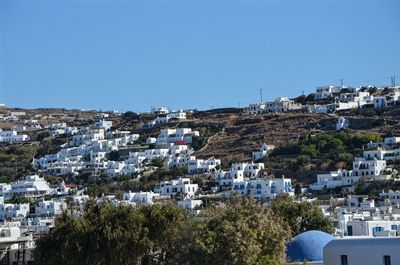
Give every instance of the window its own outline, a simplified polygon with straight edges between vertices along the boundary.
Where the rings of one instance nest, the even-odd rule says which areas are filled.
[[[353,235],[353,231],[352,226],[347,226],[347,228],[348,236],[352,236]]]
[[[341,265],[348,265],[348,262],[347,255],[341,255]]]
[[[389,255],[385,255],[384,258],[384,263],[382,264],[387,265],[391,265],[391,257]]]

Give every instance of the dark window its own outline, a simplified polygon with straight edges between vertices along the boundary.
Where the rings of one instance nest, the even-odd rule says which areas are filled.
[[[391,265],[391,257],[389,255],[385,255],[384,258],[384,265]]]
[[[341,255],[341,265],[348,265],[348,262],[347,255]]]

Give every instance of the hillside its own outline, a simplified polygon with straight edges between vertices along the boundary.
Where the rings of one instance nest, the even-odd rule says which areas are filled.
[[[320,132],[335,133],[335,125],[339,114],[317,114],[301,112],[295,112],[276,114],[267,114],[255,116],[245,115],[243,110],[231,108],[196,112],[190,115],[187,120],[160,126],[147,130],[140,129],[140,120],[136,114],[128,115],[118,115],[110,113],[108,120],[112,120],[114,129],[128,130],[141,134],[140,140],[144,141],[149,136],[156,136],[161,128],[176,127],[190,127],[200,132],[200,137],[195,139],[193,145],[196,157],[203,158],[214,156],[222,160],[223,167],[228,167],[231,162],[250,160],[252,151],[257,150],[261,144],[265,143],[279,147],[298,142],[301,137],[306,135]],[[350,121],[348,132],[359,133],[367,132],[379,135],[400,135],[400,107],[378,111],[371,109],[363,109],[339,113]],[[314,158],[297,168],[294,164],[299,164],[298,154],[275,155],[266,161],[266,169],[277,175],[284,174],[291,177],[296,177],[299,181],[307,183],[314,179],[316,172],[332,169],[337,166],[334,160],[326,162],[319,157]],[[11,109],[1,109],[1,113],[6,113],[12,111],[24,111],[25,115],[18,122],[0,122],[0,128],[6,129],[13,125],[22,125],[25,119],[36,119],[43,125],[58,122],[65,122],[70,126],[87,126],[93,124],[97,111],[88,111],[57,109],[37,109],[33,110]],[[58,149],[58,144],[66,141],[66,139],[42,138],[42,133],[48,129],[42,129],[29,133],[32,140],[32,148],[36,150],[30,157],[41,155]],[[20,173],[29,171],[29,159],[24,158],[27,163],[21,165],[21,169],[13,168],[12,163],[19,158],[13,157],[12,161],[5,159],[6,155],[2,160],[5,167],[2,174],[9,172]],[[3,153],[8,154],[11,150],[6,146],[1,147]],[[342,166],[349,166],[345,162]],[[11,179],[18,177],[12,175]]]

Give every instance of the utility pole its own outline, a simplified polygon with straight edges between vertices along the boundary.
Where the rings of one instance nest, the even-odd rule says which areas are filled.
[[[260,102],[263,102],[263,89],[259,89],[260,95]]]
[[[341,88],[342,86],[343,88],[343,83],[344,79],[340,79]]]

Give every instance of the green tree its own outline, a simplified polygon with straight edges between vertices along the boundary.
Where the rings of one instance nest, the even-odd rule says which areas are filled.
[[[76,217],[70,212],[65,212],[62,217],[56,220],[55,228],[45,237],[38,240],[35,252],[35,264],[106,264],[183,264],[189,244],[184,240],[190,236],[185,236],[189,230],[190,217],[185,211],[172,205],[133,207],[124,205],[116,206],[110,203],[99,203],[90,202],[81,217]]]
[[[324,231],[329,233],[333,233],[333,223],[324,216],[322,210],[316,205],[312,203],[306,201],[298,203],[294,202],[292,198],[285,195],[277,198],[273,201],[271,207],[273,212],[278,215],[282,217],[289,225],[292,231],[294,236],[306,231],[311,230],[319,230]]]
[[[296,183],[295,186],[295,190],[294,191],[296,196],[302,195],[301,194],[302,186],[298,183]]]
[[[204,218],[198,224],[196,231],[194,248],[191,252],[190,264],[246,264],[250,265],[255,264],[279,264],[284,261],[285,244],[290,237],[290,229],[283,220],[269,209],[262,206],[251,199],[243,198],[234,198],[232,202],[228,203],[225,207],[220,207],[208,210]]]

